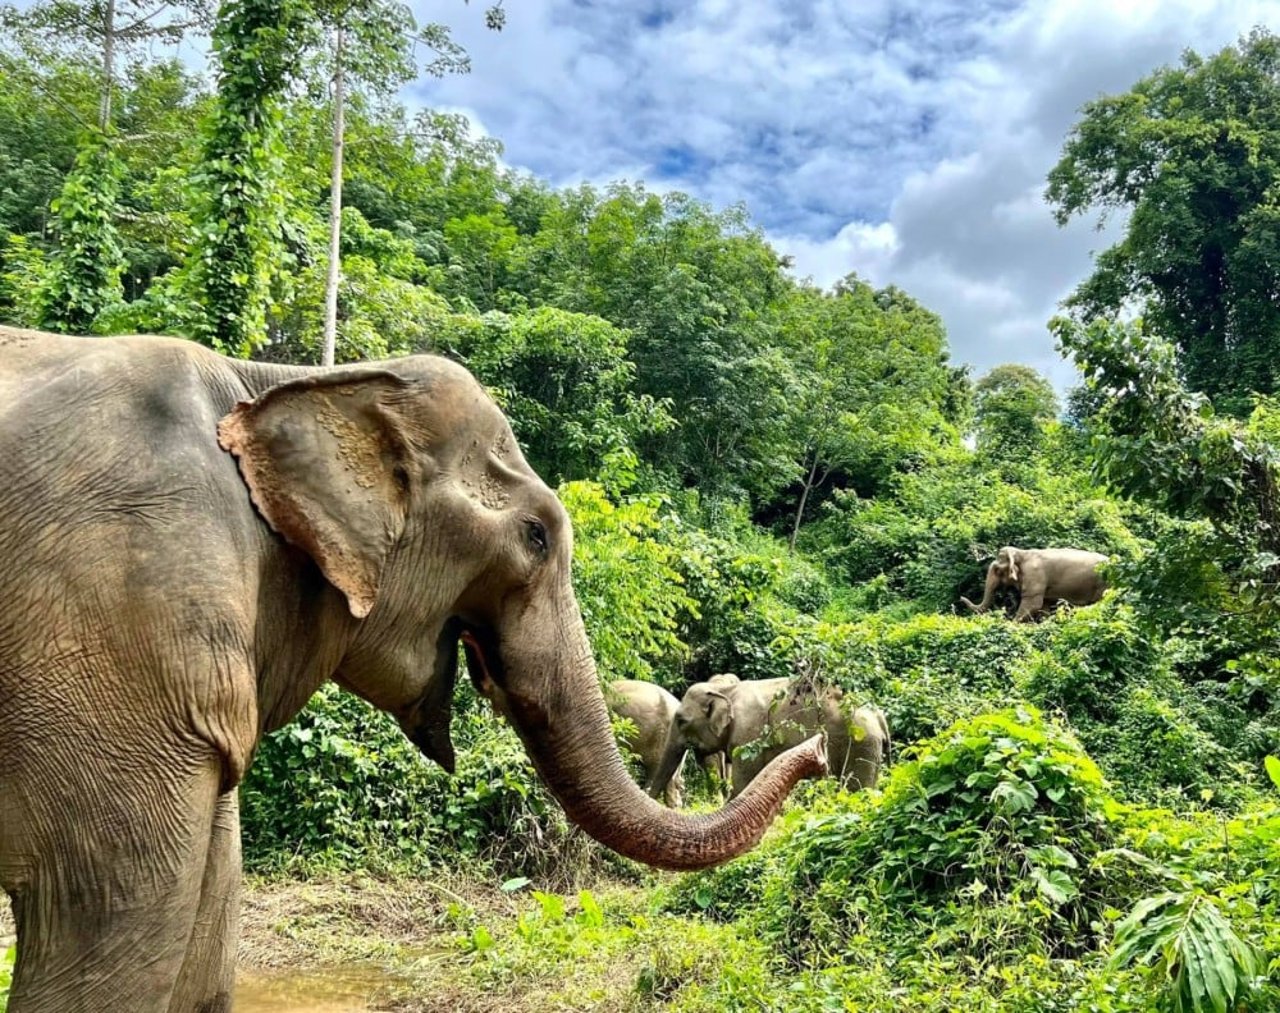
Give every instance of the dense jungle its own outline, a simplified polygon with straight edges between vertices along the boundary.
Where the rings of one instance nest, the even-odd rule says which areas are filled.
[[[455,773],[426,760],[389,716],[328,683],[294,721],[262,741],[240,790],[246,887],[238,1009],[818,1011],[1263,1011],[1280,1009],[1280,400],[1280,38],[1260,28],[1218,53],[1190,53],[1177,66],[1138,68],[1133,88],[1086,104],[1043,187],[1059,221],[1113,213],[1125,227],[1048,328],[1080,378],[1067,392],[1016,361],[978,375],[952,360],[942,319],[906,291],[850,274],[827,288],[799,278],[742,206],[719,207],[633,181],[559,188],[506,166],[501,145],[452,112],[406,108],[396,89],[416,74],[482,73],[439,25],[417,26],[402,5],[254,0],[155,6],[40,2],[0,12],[0,324],[69,334],[171,334],[262,363],[321,364],[329,330],[338,365],[429,351],[465,365],[504,410],[532,468],[555,490],[574,522],[573,584],[602,680],[645,680],[675,695],[717,674],[803,680],[884,711],[893,751],[874,788],[856,791],[831,779],[803,781],[760,846],[709,872],[662,873],[616,856],[573,827],[541,782],[517,736],[463,677],[454,702]],[[1015,619],[1017,589],[985,589],[988,567],[1004,546],[1101,552],[1106,596]],[[688,757],[682,807],[717,809],[725,784]],[[172,43],[204,34],[213,40],[207,75],[175,57]],[[516,32],[503,7],[459,9]],[[0,960],[0,1011],[16,953]],[[622,748],[635,727],[615,717]]]

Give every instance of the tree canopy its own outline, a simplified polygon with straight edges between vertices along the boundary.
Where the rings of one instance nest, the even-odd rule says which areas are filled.
[[[1280,383],[1280,271],[1280,38],[1260,27],[1234,45],[1206,58],[1188,49],[1178,67],[1164,67],[1143,78],[1127,92],[1087,103],[1050,175],[1047,193],[1060,225],[1076,215],[1118,213],[1124,222],[1124,237],[1097,257],[1095,269],[1067,302],[1070,310],[1084,320],[1117,313],[1132,304],[1140,306],[1150,326],[1177,346],[1180,369],[1193,389],[1207,393],[1225,409],[1246,410],[1250,393],[1274,393]]]

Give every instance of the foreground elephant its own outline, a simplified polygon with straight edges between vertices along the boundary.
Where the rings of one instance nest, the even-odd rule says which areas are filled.
[[[861,707],[849,714],[844,711],[839,690],[829,689],[816,692],[808,681],[780,679],[745,681],[719,686],[703,683],[692,685],[681,700],[661,767],[649,787],[650,795],[662,790],[688,749],[700,757],[716,753],[728,755],[731,769],[731,799],[741,795],[771,760],[818,731],[825,734],[830,773],[856,789],[875,786],[880,770],[889,760],[890,736],[884,714],[874,707]]]
[[[612,713],[628,720],[634,725],[635,731],[624,739],[624,743],[637,757],[644,772],[646,784],[650,782],[660,766],[668,733],[680,702],[669,692],[656,684],[640,680],[617,680],[608,684],[605,691],[605,702]],[[684,782],[682,771],[678,769],[666,784],[664,797],[667,805],[672,808],[681,807]]]
[[[228,360],[189,341],[135,337],[84,339],[0,328],[0,884],[13,902],[19,940],[9,1013],[214,1013],[230,1009],[240,869],[237,787],[262,735],[288,722],[329,677],[392,714],[425,754],[451,770],[450,709],[460,641],[473,682],[520,735],[536,767],[571,819],[609,847],[649,864],[681,870],[722,863],[758,841],[797,779],[823,771],[821,742],[809,741],[772,765],[746,795],[711,816],[688,818],[655,803],[630,779],[616,746],[570,580],[571,529],[560,502],[527,466],[503,416],[469,372],[428,355],[335,371]]]
[[[1055,603],[1066,602],[1075,605],[1093,604],[1102,599],[1107,584],[1097,569],[1109,559],[1104,554],[1074,549],[1023,549],[1007,546],[1001,548],[988,568],[983,599],[977,604],[962,596],[960,601],[971,610],[982,614],[990,608],[998,589],[1011,587],[1019,590],[1020,600],[1014,619],[1020,621],[1029,619]]]

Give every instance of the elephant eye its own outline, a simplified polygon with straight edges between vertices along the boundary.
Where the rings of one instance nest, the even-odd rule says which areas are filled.
[[[540,521],[530,520],[526,522],[527,528],[527,537],[530,545],[538,554],[543,555],[547,553],[549,545],[546,528]]]

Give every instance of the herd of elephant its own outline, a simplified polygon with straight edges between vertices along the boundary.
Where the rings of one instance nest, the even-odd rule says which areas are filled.
[[[474,687],[517,732],[541,778],[574,824],[614,851],[654,867],[687,871],[725,863],[758,843],[798,781],[832,772],[858,787],[873,785],[890,747],[884,716],[801,681],[717,679],[691,687],[681,701],[659,695],[651,722],[638,703],[630,712],[649,790],[635,784],[619,751],[572,581],[573,532],[565,507],[525,461],[510,425],[484,387],[464,367],[440,357],[419,356],[326,369],[234,360],[190,341],[142,336],[83,338],[0,327],[0,886],[12,902],[19,940],[9,1013],[225,1013],[231,1009],[241,872],[238,789],[264,735],[285,726],[329,679],[391,715],[427,759],[454,770],[451,716],[461,651]],[[984,611],[1002,586],[1018,587],[1022,619],[1060,599],[1083,605],[1101,595],[1097,556],[1065,550],[1002,550],[988,574]],[[717,768],[733,796],[716,812],[691,814],[655,800],[677,801],[679,765],[688,750]]]
[[[855,790],[874,786],[890,755],[891,738],[884,713],[869,705],[848,711],[835,688],[819,689],[800,680],[776,679],[744,681],[726,672],[690,686],[681,700],[653,682],[620,679],[609,684],[604,697],[611,712],[631,723],[622,741],[640,763],[647,792],[675,809],[682,804],[684,757],[691,751],[734,799],[769,761],[814,733],[825,734],[830,773]],[[977,604],[962,596],[960,601],[973,612],[987,613],[1000,590],[1011,589],[1018,593],[1015,621],[1028,621],[1061,604],[1086,605],[1100,601],[1107,587],[1101,568],[1109,558],[1098,553],[1068,548],[1028,549],[1002,547],[988,567],[983,599]]]
[[[875,787],[880,771],[890,760],[891,740],[885,715],[877,708],[865,705],[849,711],[838,689],[817,687],[801,679],[742,680],[726,672],[692,685],[680,701],[659,685],[641,680],[616,680],[606,687],[605,700],[611,712],[629,722],[621,740],[639,761],[648,793],[671,807],[681,806],[684,783],[681,769],[687,752],[692,752],[720,784],[727,784],[730,798],[736,798],[771,760],[818,732],[825,736],[829,773],[853,789]]]

